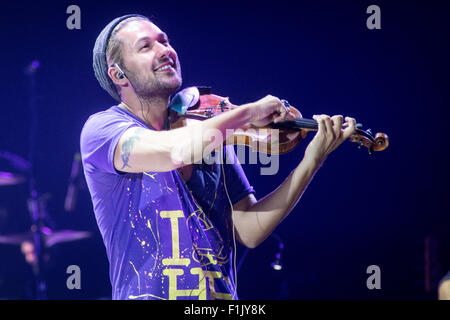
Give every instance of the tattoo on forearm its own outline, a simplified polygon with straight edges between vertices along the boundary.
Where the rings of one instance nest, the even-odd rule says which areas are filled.
[[[132,167],[128,164],[130,155],[135,143],[135,142],[140,140],[140,134],[146,130],[147,129],[141,128],[137,128],[134,132],[134,134],[127,139],[122,145],[121,152],[121,157],[123,164],[122,168],[120,169],[125,169],[123,168],[127,167],[131,168]]]

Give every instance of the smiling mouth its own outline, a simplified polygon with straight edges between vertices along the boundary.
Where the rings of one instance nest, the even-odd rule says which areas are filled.
[[[164,66],[163,66],[155,70],[155,71],[159,72],[170,71],[174,71],[174,68],[170,65],[166,65]]]
[[[156,72],[160,72],[175,71],[175,64],[173,60],[171,58],[169,61],[161,65],[155,69]]]

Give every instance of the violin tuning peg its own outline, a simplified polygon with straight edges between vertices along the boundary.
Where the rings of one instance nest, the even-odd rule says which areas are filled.
[[[360,148],[364,145],[362,141],[360,141],[358,145],[358,149],[362,149]]]

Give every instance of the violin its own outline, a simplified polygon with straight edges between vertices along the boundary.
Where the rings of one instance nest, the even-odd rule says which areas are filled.
[[[300,112],[295,108],[291,106],[290,110],[297,118],[277,123],[270,123],[263,127],[258,127],[251,125],[234,130],[232,135],[225,140],[224,144],[242,145],[250,147],[255,152],[261,152],[269,154],[284,154],[293,150],[306,136],[309,131],[318,131],[318,124],[315,120],[302,118]],[[231,110],[239,106],[231,104],[228,97],[219,96],[211,93],[211,88],[207,87],[189,87],[177,93],[172,99],[170,105],[170,114],[172,121],[171,127],[174,128],[185,126],[189,120],[205,120]],[[355,133],[348,139],[352,142],[357,143],[359,148],[366,147],[371,155],[375,151],[383,151],[389,146],[389,137],[384,133],[377,133],[373,135],[370,129],[364,131],[361,124],[356,124]]]

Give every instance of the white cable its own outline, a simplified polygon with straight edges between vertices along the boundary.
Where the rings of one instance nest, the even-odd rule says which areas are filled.
[[[224,158],[223,154],[224,150],[223,144],[222,143],[221,150],[222,155],[221,158],[221,163],[222,173],[224,184],[225,191],[230,205],[231,213],[232,228],[233,242],[233,264],[234,278],[235,286],[233,296],[233,300],[236,300],[237,296],[237,279],[236,258],[236,249],[237,251],[235,232],[234,220],[233,215],[234,211],[233,210],[233,206],[228,192],[227,187],[224,168]]]

